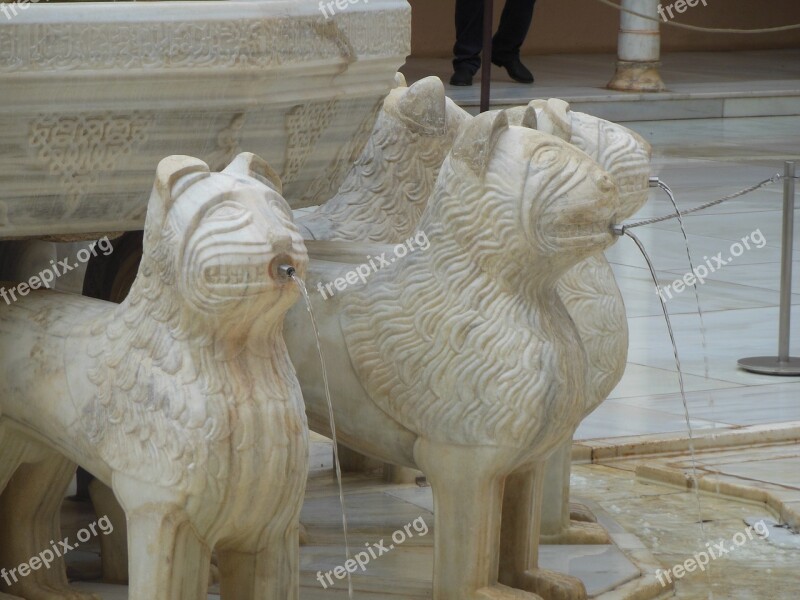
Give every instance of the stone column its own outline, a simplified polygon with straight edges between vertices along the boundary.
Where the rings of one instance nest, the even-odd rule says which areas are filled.
[[[659,22],[643,18],[627,12],[621,12],[616,73],[608,85],[610,89],[623,91],[658,92],[666,89],[658,70],[660,63],[660,41]],[[660,0],[622,0],[622,7],[637,13],[659,18],[658,8]]]

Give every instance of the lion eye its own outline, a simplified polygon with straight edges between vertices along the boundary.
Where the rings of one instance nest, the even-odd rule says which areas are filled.
[[[239,204],[232,202],[223,202],[208,211],[206,218],[210,220],[236,220],[247,217],[249,215],[249,211]]]

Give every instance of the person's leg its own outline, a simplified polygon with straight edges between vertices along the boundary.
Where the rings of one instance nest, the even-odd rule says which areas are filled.
[[[483,0],[456,0],[455,18],[456,30],[456,42],[454,46],[454,55],[453,64],[454,70],[467,69],[473,74],[477,72],[481,64],[483,17]]]
[[[498,64],[505,64],[514,59],[519,58],[521,47],[529,31],[534,10],[535,0],[506,0],[498,29],[493,40],[492,61]]]

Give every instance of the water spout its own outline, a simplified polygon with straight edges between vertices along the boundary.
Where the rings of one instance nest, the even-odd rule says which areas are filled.
[[[322,375],[327,404],[333,449],[335,471],[337,480],[339,497],[342,513],[342,522],[346,559],[349,560],[351,556],[348,532],[348,526],[342,480],[342,473],[338,450],[338,443],[333,409],[329,384],[319,332],[309,295],[303,279],[296,275],[296,270],[291,265],[283,264],[278,268],[279,273],[284,273],[296,283],[304,299],[315,337],[322,371]],[[353,600],[353,588],[351,574],[349,569],[346,574],[348,585],[348,600]]]
[[[283,278],[289,278],[294,279],[294,274],[295,276],[296,271],[295,267],[289,264],[281,264],[278,268],[279,277],[280,276]]]
[[[674,209],[684,240],[689,267],[692,274],[696,275],[687,234],[684,223],[683,217],[678,206],[671,188],[657,177],[650,177],[650,187],[659,187],[667,194]],[[699,320],[704,363],[704,375],[707,380],[709,377],[709,366],[706,329],[699,294],[697,281],[696,278],[693,287]]]

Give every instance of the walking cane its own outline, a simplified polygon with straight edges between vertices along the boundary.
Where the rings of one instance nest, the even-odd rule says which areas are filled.
[[[487,112],[490,106],[491,86],[491,68],[493,21],[493,0],[484,0],[483,40],[481,87],[480,112]]]

